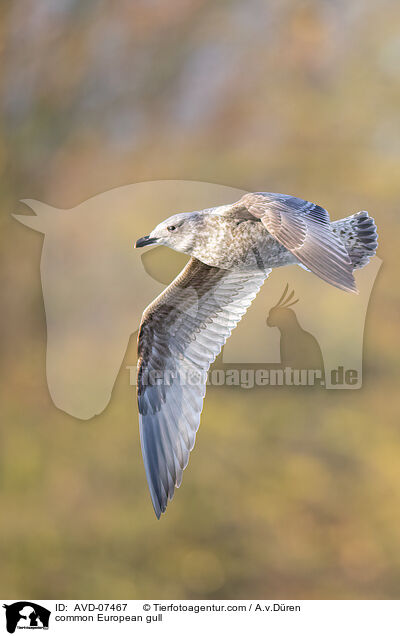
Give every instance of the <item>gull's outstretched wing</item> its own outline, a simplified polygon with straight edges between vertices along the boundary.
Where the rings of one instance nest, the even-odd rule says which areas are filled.
[[[232,206],[232,212],[239,216],[249,214],[256,218],[260,219],[270,234],[296,256],[299,261],[308,269],[329,283],[344,290],[356,292],[356,288],[351,261],[346,249],[340,239],[336,237],[331,228],[328,212],[320,206],[298,198],[287,195],[272,193],[251,193],[244,196]]]
[[[138,347],[138,377],[137,384],[141,445],[147,479],[155,512],[158,518],[165,511],[168,500],[172,498],[175,487],[181,484],[183,470],[187,465],[199,425],[206,388],[207,371],[232,331],[248,308],[270,271],[251,272],[224,270],[206,265],[196,259],[192,258],[182,272],[158,298],[145,310],[139,330]]]

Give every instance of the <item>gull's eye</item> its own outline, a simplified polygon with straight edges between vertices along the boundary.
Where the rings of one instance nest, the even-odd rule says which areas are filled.
[[[172,225],[168,226],[167,225],[167,230],[170,232],[174,232],[176,230],[176,226]]]

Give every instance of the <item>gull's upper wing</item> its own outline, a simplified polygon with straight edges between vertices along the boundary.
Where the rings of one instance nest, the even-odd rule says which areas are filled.
[[[139,330],[138,345],[138,376],[137,385],[141,444],[144,463],[154,509],[158,518],[166,508],[168,500],[172,498],[175,487],[181,484],[183,470],[187,465],[199,425],[206,388],[207,371],[232,331],[248,308],[270,271],[246,272],[235,270],[224,270],[206,265],[193,257],[182,272],[158,298],[145,310]]]
[[[231,214],[248,218],[249,213],[254,218],[260,219],[270,234],[296,256],[304,266],[329,283],[339,288],[350,291],[356,291],[352,264],[346,249],[338,237],[332,231],[328,212],[320,206],[298,198],[287,195],[271,193],[250,193],[242,197],[237,203],[233,204]]]

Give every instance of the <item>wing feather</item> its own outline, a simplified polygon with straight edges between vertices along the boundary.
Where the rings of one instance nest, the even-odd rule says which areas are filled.
[[[139,331],[138,346],[138,398],[141,445],[146,474],[155,513],[159,518],[181,482],[183,470],[188,464],[190,452],[194,446],[206,389],[206,377],[209,368],[228,337],[251,303],[269,272],[246,272],[235,270],[224,270],[206,265],[193,258],[173,283],[145,310]]]
[[[356,288],[351,260],[345,246],[333,232],[328,212],[324,208],[307,201],[287,195],[272,193],[250,193],[242,197],[232,208],[233,212],[239,215],[252,214],[254,219],[260,219],[263,224],[270,234],[296,256],[299,262],[311,271],[329,283],[344,290],[356,292]]]

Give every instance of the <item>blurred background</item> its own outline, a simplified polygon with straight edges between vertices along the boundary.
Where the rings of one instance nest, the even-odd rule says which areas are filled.
[[[0,596],[4,598],[305,598],[398,598],[400,587],[400,432],[398,412],[398,282],[400,170],[400,4],[395,0],[283,0],[279,2],[219,0],[122,1],[6,0],[1,3],[1,115],[0,160],[2,324],[0,401],[1,413],[0,452]],[[135,363],[135,341],[131,340],[108,408],[93,420],[82,422],[58,410],[50,400],[45,377],[46,328],[39,268],[43,236],[23,228],[9,214],[27,211],[18,201],[29,196],[66,209],[110,188],[145,180],[183,179],[216,183],[242,189],[287,192],[325,205],[334,219],[365,208],[377,219],[383,264],[372,294],[366,323],[363,388],[356,391],[293,390],[280,388],[250,391],[217,387],[209,389],[200,431],[182,486],[160,523],[153,516],[141,459],[135,398],[125,366]]]

